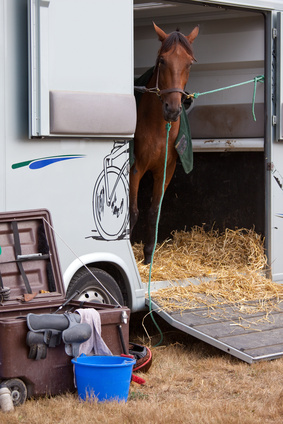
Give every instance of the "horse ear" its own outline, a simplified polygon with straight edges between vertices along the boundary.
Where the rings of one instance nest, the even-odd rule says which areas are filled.
[[[153,22],[154,28],[156,32],[156,34],[157,34],[160,41],[162,42],[166,39],[168,35],[160,28]]]
[[[199,33],[199,25],[195,27],[190,34],[186,37],[189,42],[189,43],[193,43],[193,42],[198,35]]]

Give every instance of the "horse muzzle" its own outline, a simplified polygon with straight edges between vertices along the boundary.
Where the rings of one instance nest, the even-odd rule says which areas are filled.
[[[176,106],[175,107],[166,102],[164,102],[163,105],[163,113],[164,119],[168,122],[176,122],[180,116],[182,111],[182,105]]]

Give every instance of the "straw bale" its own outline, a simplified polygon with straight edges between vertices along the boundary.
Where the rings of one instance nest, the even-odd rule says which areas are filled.
[[[158,245],[155,252],[151,274],[151,281],[172,281],[172,286],[154,292],[152,296],[162,308],[169,310],[193,308],[205,305],[212,309],[217,306],[221,305],[256,301],[257,309],[267,308],[267,312],[283,299],[283,286],[274,283],[264,275],[267,268],[267,260],[264,249],[264,239],[252,229],[227,229],[222,233],[214,229],[206,232],[203,227],[194,226],[190,231],[174,231],[171,238]],[[149,274],[149,265],[143,265],[143,244],[134,244],[133,249],[141,277],[143,282],[148,282]],[[177,280],[198,279],[199,284],[190,283],[185,287],[181,283],[176,285]],[[249,308],[254,311],[254,305]],[[271,306],[270,299],[274,300]]]

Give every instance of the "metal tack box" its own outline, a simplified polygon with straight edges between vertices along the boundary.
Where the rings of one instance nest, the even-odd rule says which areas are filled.
[[[10,388],[15,405],[23,403],[28,396],[54,395],[74,390],[73,366],[71,362],[72,356],[67,355],[65,351],[65,345],[61,340],[52,347],[40,342],[37,346],[30,346],[27,342],[28,331],[27,320],[27,314],[61,314],[67,312],[73,312],[80,308],[93,308],[98,311],[101,323],[101,336],[113,355],[120,355],[128,349],[129,339],[129,326],[130,310],[126,307],[74,301],[73,299],[58,311],[58,308],[66,302],[63,283],[52,226],[50,214],[46,209],[0,213],[0,245],[1,249],[0,260],[0,384]]]

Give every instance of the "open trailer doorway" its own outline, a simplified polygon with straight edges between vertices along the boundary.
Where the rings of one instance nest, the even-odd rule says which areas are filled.
[[[196,225],[205,225],[205,229],[216,228],[223,232],[227,228],[253,228],[263,236],[265,232],[265,196],[264,99],[264,84],[257,83],[255,103],[255,121],[253,115],[253,84],[241,85],[229,90],[216,90],[228,86],[248,81],[265,72],[265,19],[263,14],[257,11],[242,10],[216,5],[209,6],[198,3],[172,2],[167,1],[155,3],[136,0],[134,5],[135,45],[135,78],[154,65],[159,43],[152,25],[152,20],[168,34],[177,28],[183,33],[188,34],[196,25],[200,25],[200,32],[194,43],[194,51],[197,61],[192,67],[186,90],[191,93],[203,93],[215,89],[215,93],[199,96],[187,110],[190,124],[194,156],[194,168],[190,174],[186,175],[179,160],[173,178],[165,195],[159,227],[159,241],[169,237],[173,230],[187,230]],[[140,223],[134,231],[134,241],[140,241],[145,231],[145,210],[150,200],[151,176],[146,174],[140,190]]]

